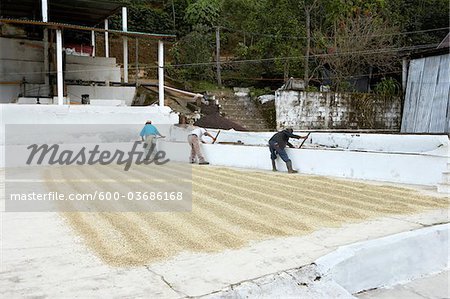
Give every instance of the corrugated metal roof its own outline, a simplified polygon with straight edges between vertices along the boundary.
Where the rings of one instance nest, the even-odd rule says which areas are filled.
[[[437,48],[449,48],[450,46],[450,33],[447,34],[447,35],[438,46]]]
[[[24,25],[31,25],[47,27],[54,28],[69,29],[85,31],[107,32],[126,36],[135,37],[145,38],[168,39],[175,38],[175,35],[166,34],[148,33],[137,32],[127,31],[127,32],[116,30],[106,30],[99,28],[68,24],[59,23],[51,22],[33,21],[29,20],[7,19],[0,19],[0,23],[4,23]]]
[[[89,26],[93,26],[98,24],[108,17],[116,13],[116,12],[124,5],[117,1],[95,0],[48,0],[48,16],[50,22],[62,23]],[[0,18],[26,19],[29,20],[42,21],[41,4],[41,0],[0,0]]]

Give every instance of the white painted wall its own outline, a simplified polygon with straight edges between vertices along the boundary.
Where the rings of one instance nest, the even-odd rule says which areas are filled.
[[[354,244],[342,247],[334,252],[316,260],[315,264],[323,275],[331,275],[332,279],[352,294],[365,290],[381,287],[386,287],[442,271],[449,268],[449,256],[448,249],[450,224],[438,225],[369,241]]]
[[[173,124],[178,123],[178,115],[172,111],[169,107],[148,106],[144,107],[101,107],[86,105],[61,106],[51,105],[26,105],[5,104],[0,105],[1,125],[10,124],[144,124],[146,120],[151,119],[154,123],[161,124]]]
[[[44,124],[54,124],[57,132],[57,126],[64,124],[80,124],[80,131],[82,125],[90,124],[94,125],[107,124],[119,125],[123,124],[125,130],[121,133],[116,132],[118,140],[121,135],[133,136],[133,138],[147,120],[151,120],[155,125],[170,125],[178,123],[178,114],[173,112],[169,107],[161,107],[157,106],[147,107],[110,107],[83,105],[72,106],[42,105],[30,105],[0,104],[0,168],[5,164],[4,150],[5,138],[5,124],[31,124],[35,125]],[[169,128],[161,130],[163,134],[168,133]],[[28,141],[27,138],[22,136],[24,142]],[[42,134],[50,134],[50,132],[42,132]]]
[[[124,86],[126,87],[118,86],[89,86],[71,85],[67,85],[67,92],[72,102],[81,102],[81,95],[85,94],[89,94],[91,99],[100,99],[119,100],[123,100],[127,106],[131,106],[132,101],[134,97],[136,91],[136,87],[132,87]]]
[[[317,149],[287,149],[288,154],[292,161],[294,168],[305,174],[313,174],[355,179],[370,180],[410,184],[428,185],[433,186],[439,183],[442,178],[442,172],[446,170],[448,158],[443,156],[434,156],[423,154],[403,154],[381,153],[346,151],[330,149],[325,150]],[[217,165],[255,169],[271,170],[271,164],[269,148],[260,146],[247,146],[211,144],[202,144],[201,148],[207,160],[213,165]],[[160,149],[167,151],[168,155],[174,160],[188,162],[190,150],[189,145],[185,142],[173,142],[160,140]],[[278,159],[277,163],[279,171],[286,171],[285,163]]]
[[[443,154],[448,156],[449,139],[447,135],[410,135],[388,134],[375,134],[353,133],[312,133],[305,144],[310,144],[343,149],[382,152],[411,153],[420,153],[436,151],[436,150],[441,149]]]
[[[238,298],[310,298],[319,299],[338,298],[343,299],[358,298],[352,295],[361,291],[382,287],[387,288],[407,282],[414,284],[414,280],[448,270],[449,260],[448,248],[450,224],[444,224],[420,229],[340,247],[331,253],[324,256],[307,265],[299,264],[286,270],[282,270],[252,279],[248,279],[201,297],[207,299]],[[412,296],[403,296],[395,298],[408,299]],[[396,297],[382,296],[380,298],[394,298]],[[297,252],[301,252],[302,248],[297,248]],[[435,298],[429,294],[426,298]],[[368,296],[372,299],[377,296]],[[278,246],[276,252],[280,252]],[[397,296],[403,294],[397,292]],[[444,289],[443,293],[447,293]]]
[[[292,127],[295,129],[337,129],[360,128],[364,122],[367,128],[369,123],[363,116],[364,112],[355,104],[359,100],[355,95],[348,93],[316,92],[306,92],[290,90],[278,90],[275,94],[275,98],[276,118],[277,128]],[[401,111],[400,99],[387,103],[374,99],[373,108],[374,119],[371,119],[370,127],[382,129],[398,129],[400,125]]]
[[[323,142],[335,142],[345,148],[315,148],[287,149],[288,154],[292,160],[294,168],[305,174],[314,174],[347,178],[434,186],[442,180],[442,172],[446,170],[449,159],[447,136],[417,136],[368,134],[357,136],[350,134],[317,133],[316,140]],[[156,124],[176,124],[179,116],[167,107],[99,107],[87,105],[68,106],[16,105],[0,105],[2,116],[2,124],[134,124],[141,126],[149,118]],[[274,132],[256,133],[245,133],[229,131],[222,131],[217,141],[225,140],[236,141],[237,137],[245,143],[262,144],[263,146],[208,144],[201,145],[206,158],[214,165],[270,170],[271,166],[269,149],[265,144]],[[172,160],[188,162],[190,150],[186,137],[192,128],[180,128],[172,125],[168,130],[168,140],[158,140],[160,149],[165,151]],[[280,171],[287,171],[284,163],[278,158],[278,167]],[[357,150],[358,146],[365,146],[366,151]],[[210,143],[211,139],[204,137],[205,141]],[[357,138],[367,138],[361,141]],[[394,152],[395,148],[400,152]]]
[[[388,134],[347,133],[314,132],[309,137],[304,144],[302,148],[316,148],[316,147],[346,150],[398,153],[425,153],[450,157],[449,150],[449,139],[447,135],[410,135]],[[246,145],[257,145],[266,146],[269,140],[276,132],[242,132],[231,130],[221,130],[217,142],[234,142],[241,141]],[[189,133],[192,128],[173,127],[171,132],[170,141],[185,141]],[[290,142],[295,145],[299,145],[303,140],[290,139]],[[294,133],[298,135],[304,136],[309,132],[303,131],[295,131]],[[208,129],[215,137],[218,130]],[[205,138],[206,142],[209,139]]]

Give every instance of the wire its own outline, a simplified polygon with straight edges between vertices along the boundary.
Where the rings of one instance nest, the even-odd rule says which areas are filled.
[[[286,38],[290,39],[303,40],[308,38],[305,36],[298,36],[280,35],[270,34],[251,32],[243,30],[235,29],[227,27],[222,26],[218,26],[221,28],[230,31],[247,34],[255,36],[259,36],[275,38]],[[441,31],[450,29],[450,27],[441,27],[443,28],[438,28],[423,30],[412,31],[392,33],[386,34],[382,34],[370,35],[370,37],[392,36],[401,35],[405,35],[423,33],[437,31]],[[357,37],[361,37],[363,35],[353,35],[355,36],[351,36],[347,37],[348,39]],[[324,38],[330,39],[334,39],[334,37],[325,36]],[[212,27],[209,28],[213,29]]]
[[[437,46],[437,44],[429,44],[425,45],[413,46],[408,47],[392,48],[388,48],[377,50],[354,51],[344,52],[340,52],[329,54],[310,54],[309,58],[320,57],[346,56],[355,54],[364,55],[369,55],[383,53],[412,50],[425,49],[432,48]],[[270,58],[257,59],[239,60],[235,60],[227,62],[220,62],[223,64],[246,63],[260,62],[271,61],[278,61],[302,59],[307,56],[303,55],[301,56],[286,57]],[[215,65],[217,62],[206,62],[204,63],[199,63],[181,64],[169,65],[172,67],[195,66],[208,65]]]
[[[348,78],[356,78],[367,77],[372,75],[374,77],[378,77],[382,75],[397,74],[402,73],[402,71],[392,71],[388,72],[382,72],[368,73],[353,75],[348,75],[344,76],[340,75],[331,75],[321,78],[313,77],[312,80],[320,80]],[[286,79],[282,78],[259,78],[239,77],[225,76],[222,78],[227,79],[243,79],[259,81],[283,81]]]
[[[375,50],[354,51],[330,53],[322,54],[310,54],[309,57],[312,58],[317,57],[319,58],[324,57],[335,57],[353,55],[368,55],[385,53],[403,51],[425,49],[431,48],[435,48],[438,44],[426,44],[422,45],[405,47],[394,48],[394,47]],[[256,59],[238,60],[228,61],[219,63],[223,64],[234,64],[249,63],[266,62],[275,61],[296,60],[306,58],[305,54],[300,56],[284,57],[277,57]],[[216,65],[216,62],[205,62],[203,63],[197,63],[175,64],[169,64],[165,67],[181,67],[204,66]],[[117,66],[113,68],[102,68],[86,70],[75,70],[69,71],[67,70],[63,73],[73,73],[101,71],[106,71],[117,70]],[[15,73],[4,73],[1,75],[12,75],[35,74],[41,74],[45,72],[17,72]],[[152,66],[139,67],[140,70],[156,69],[159,67],[153,64]],[[129,66],[128,69],[133,70],[136,68],[132,66]],[[51,71],[50,74],[56,74],[56,71]]]

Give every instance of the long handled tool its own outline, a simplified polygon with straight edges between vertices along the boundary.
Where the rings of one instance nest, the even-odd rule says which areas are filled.
[[[218,130],[218,131],[212,143],[213,145],[217,139],[217,138],[219,135],[221,131],[222,130]]]
[[[308,138],[311,133],[312,132],[309,132],[302,142],[298,148],[299,149],[300,149]]]

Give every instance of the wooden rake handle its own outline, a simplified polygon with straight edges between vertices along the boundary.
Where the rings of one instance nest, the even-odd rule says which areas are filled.
[[[300,149],[308,138],[310,136],[311,132],[309,132],[302,142],[298,149]]]
[[[222,130],[218,130],[218,131],[212,143],[213,145],[217,139],[217,138],[219,135],[221,131]]]

